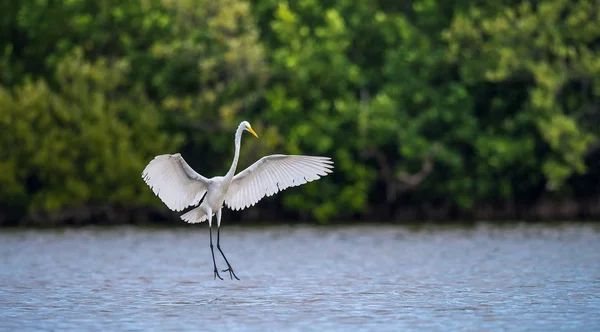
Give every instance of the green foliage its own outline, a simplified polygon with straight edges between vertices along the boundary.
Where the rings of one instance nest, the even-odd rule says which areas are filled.
[[[454,3],[440,0],[382,1],[171,0],[46,1],[28,0],[0,3],[0,39],[0,205],[22,216],[88,204],[162,205],[140,179],[141,170],[154,155],[180,151],[193,167],[206,176],[221,174],[231,163],[233,130],[241,119],[251,120],[261,139],[244,136],[240,169],[269,153],[324,155],[334,158],[336,170],[331,176],[270,198],[281,211],[326,222],[333,218],[354,218],[381,206],[391,209],[402,204],[443,204],[467,210],[480,202],[530,200],[553,192],[572,197],[579,195],[571,180],[600,175],[592,160],[598,156],[600,121],[598,106],[600,98],[599,7],[594,0],[499,1]]]
[[[362,32],[376,29],[363,25],[374,6],[368,1],[344,2],[329,6],[316,1],[301,1],[292,6],[285,3],[270,2],[271,10],[267,10],[265,1],[262,10],[273,13],[273,18],[268,24],[271,30],[263,33],[270,35],[266,39],[270,41],[270,62],[273,77],[265,94],[265,109],[261,115],[269,124],[278,128],[286,137],[279,149],[294,154],[306,154],[329,155],[335,160],[337,181],[320,181],[285,195],[282,200],[288,209],[300,211],[312,211],[319,220],[326,220],[334,216],[349,217],[364,210],[367,206],[370,185],[376,177],[375,171],[361,162],[357,115],[360,111],[359,90],[369,86],[371,75],[369,67],[361,68],[361,62],[366,65],[370,62],[358,54],[353,58],[353,44],[360,42]],[[379,34],[373,37],[383,39]],[[352,15],[348,19],[345,14]]]
[[[436,170],[427,180],[421,184],[423,196],[418,195],[419,199],[445,201],[452,199],[452,203],[468,208],[479,196],[489,195],[491,192],[477,193],[474,186],[476,180],[476,175],[467,167],[472,161],[469,151],[479,132],[479,120],[475,112],[474,101],[464,83],[453,78],[453,67],[444,60],[445,46],[439,38],[439,30],[443,27],[434,25],[435,17],[446,15],[433,1],[415,3],[414,8],[420,13],[417,19],[410,19],[402,13],[386,18],[390,21],[389,38],[395,42],[387,48],[383,71],[385,83],[370,104],[365,127],[365,141],[374,149],[387,146],[388,159],[398,160],[392,167],[395,175],[418,172],[422,166],[422,161],[431,155],[435,147],[440,147],[435,156]]]
[[[163,109],[168,115],[172,127],[187,136],[187,145],[183,152],[190,163],[206,174],[218,174],[230,164],[233,151],[232,137],[241,117],[248,117],[242,112],[256,103],[268,77],[268,69],[264,57],[264,50],[258,39],[258,31],[255,27],[248,2],[236,0],[221,1],[197,0],[186,0],[170,1],[164,0],[165,6],[172,15],[171,34],[168,38],[156,41],[149,50],[149,55],[159,63],[153,74],[151,81],[156,90]],[[250,141],[244,145],[251,145],[255,142]],[[202,161],[199,165],[196,160]]]
[[[102,204],[106,203],[135,204],[150,202],[151,196],[140,177],[140,171],[153,156],[176,148],[182,141],[177,137],[170,137],[160,129],[160,117],[156,106],[149,100],[140,86],[131,86],[126,79],[129,66],[125,60],[113,61],[101,58],[91,63],[83,59],[81,50],[65,56],[57,65],[55,76],[60,93],[53,91],[43,79],[27,82],[11,91],[0,89],[0,137],[2,156],[0,184],[0,197],[6,198],[29,212],[51,211],[88,204]]]
[[[596,103],[600,95],[598,89],[582,89],[578,91],[569,88],[576,86],[600,86],[600,55],[596,42],[600,36],[600,23],[597,19],[599,8],[595,1],[578,1],[548,0],[540,2],[535,6],[525,0],[516,6],[471,6],[469,10],[456,16],[451,25],[444,34],[449,44],[449,58],[459,65],[462,80],[471,84],[501,84],[505,82],[521,82],[528,95],[518,107],[512,126],[535,126],[538,135],[537,144],[543,144],[549,147],[551,152],[538,157],[541,164],[536,166],[548,180],[548,188],[559,189],[571,174],[585,172],[585,157],[590,145],[598,140],[598,119],[595,126],[587,127],[580,113]],[[531,142],[526,155],[533,157],[535,153]],[[574,99],[579,101],[569,105],[569,101]],[[508,116],[510,110],[503,110]],[[524,147],[519,143],[515,148]]]

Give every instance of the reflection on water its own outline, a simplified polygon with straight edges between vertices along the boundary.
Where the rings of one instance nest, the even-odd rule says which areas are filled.
[[[227,273],[222,274],[225,280],[214,280],[206,224],[195,228],[154,230],[130,228],[47,231],[0,231],[0,330],[212,330],[216,331],[335,330],[457,330],[600,330],[600,231],[597,226],[563,224],[557,227],[534,225],[410,228],[399,226],[303,227],[239,228],[223,226],[222,247],[241,281],[230,280]],[[226,268],[217,252],[218,267]]]

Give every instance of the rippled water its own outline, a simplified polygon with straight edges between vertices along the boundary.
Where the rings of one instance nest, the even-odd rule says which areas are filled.
[[[322,331],[372,330],[385,331],[412,330],[600,330],[600,227],[592,225],[541,226],[537,225],[408,228],[399,226],[222,228],[222,247],[241,281],[232,280],[223,272],[224,280],[213,280],[207,228],[205,224],[196,228],[156,230],[129,228],[46,231],[0,231],[0,330],[115,330]],[[219,268],[225,268],[224,262],[217,256]]]

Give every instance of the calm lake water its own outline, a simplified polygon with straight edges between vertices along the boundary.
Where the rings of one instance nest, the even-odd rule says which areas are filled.
[[[262,228],[222,227],[221,245],[241,281],[230,280],[227,273],[221,273],[224,280],[213,280],[207,224],[195,228],[175,229],[116,228],[49,231],[0,231],[0,331],[58,331],[77,330],[94,331],[151,330],[236,331],[317,331],[481,330],[600,331],[600,226],[590,224],[528,225],[457,227],[354,226],[342,227],[272,227]],[[219,269],[226,267],[217,251]]]

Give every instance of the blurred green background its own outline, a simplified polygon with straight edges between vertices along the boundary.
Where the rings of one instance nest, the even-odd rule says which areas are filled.
[[[43,225],[127,223],[146,221],[184,223],[168,211],[141,179],[142,168],[156,155],[179,152],[201,175],[210,176],[225,174],[233,155],[233,133],[240,120],[249,120],[261,138],[244,135],[239,171],[269,153],[324,155],[334,158],[336,171],[324,179],[279,193],[242,212],[225,212],[227,220],[309,220],[323,223],[357,220],[490,219],[600,219],[600,5],[597,0],[491,1],[460,2],[436,0],[392,1],[160,0],[0,0],[0,225]]]

